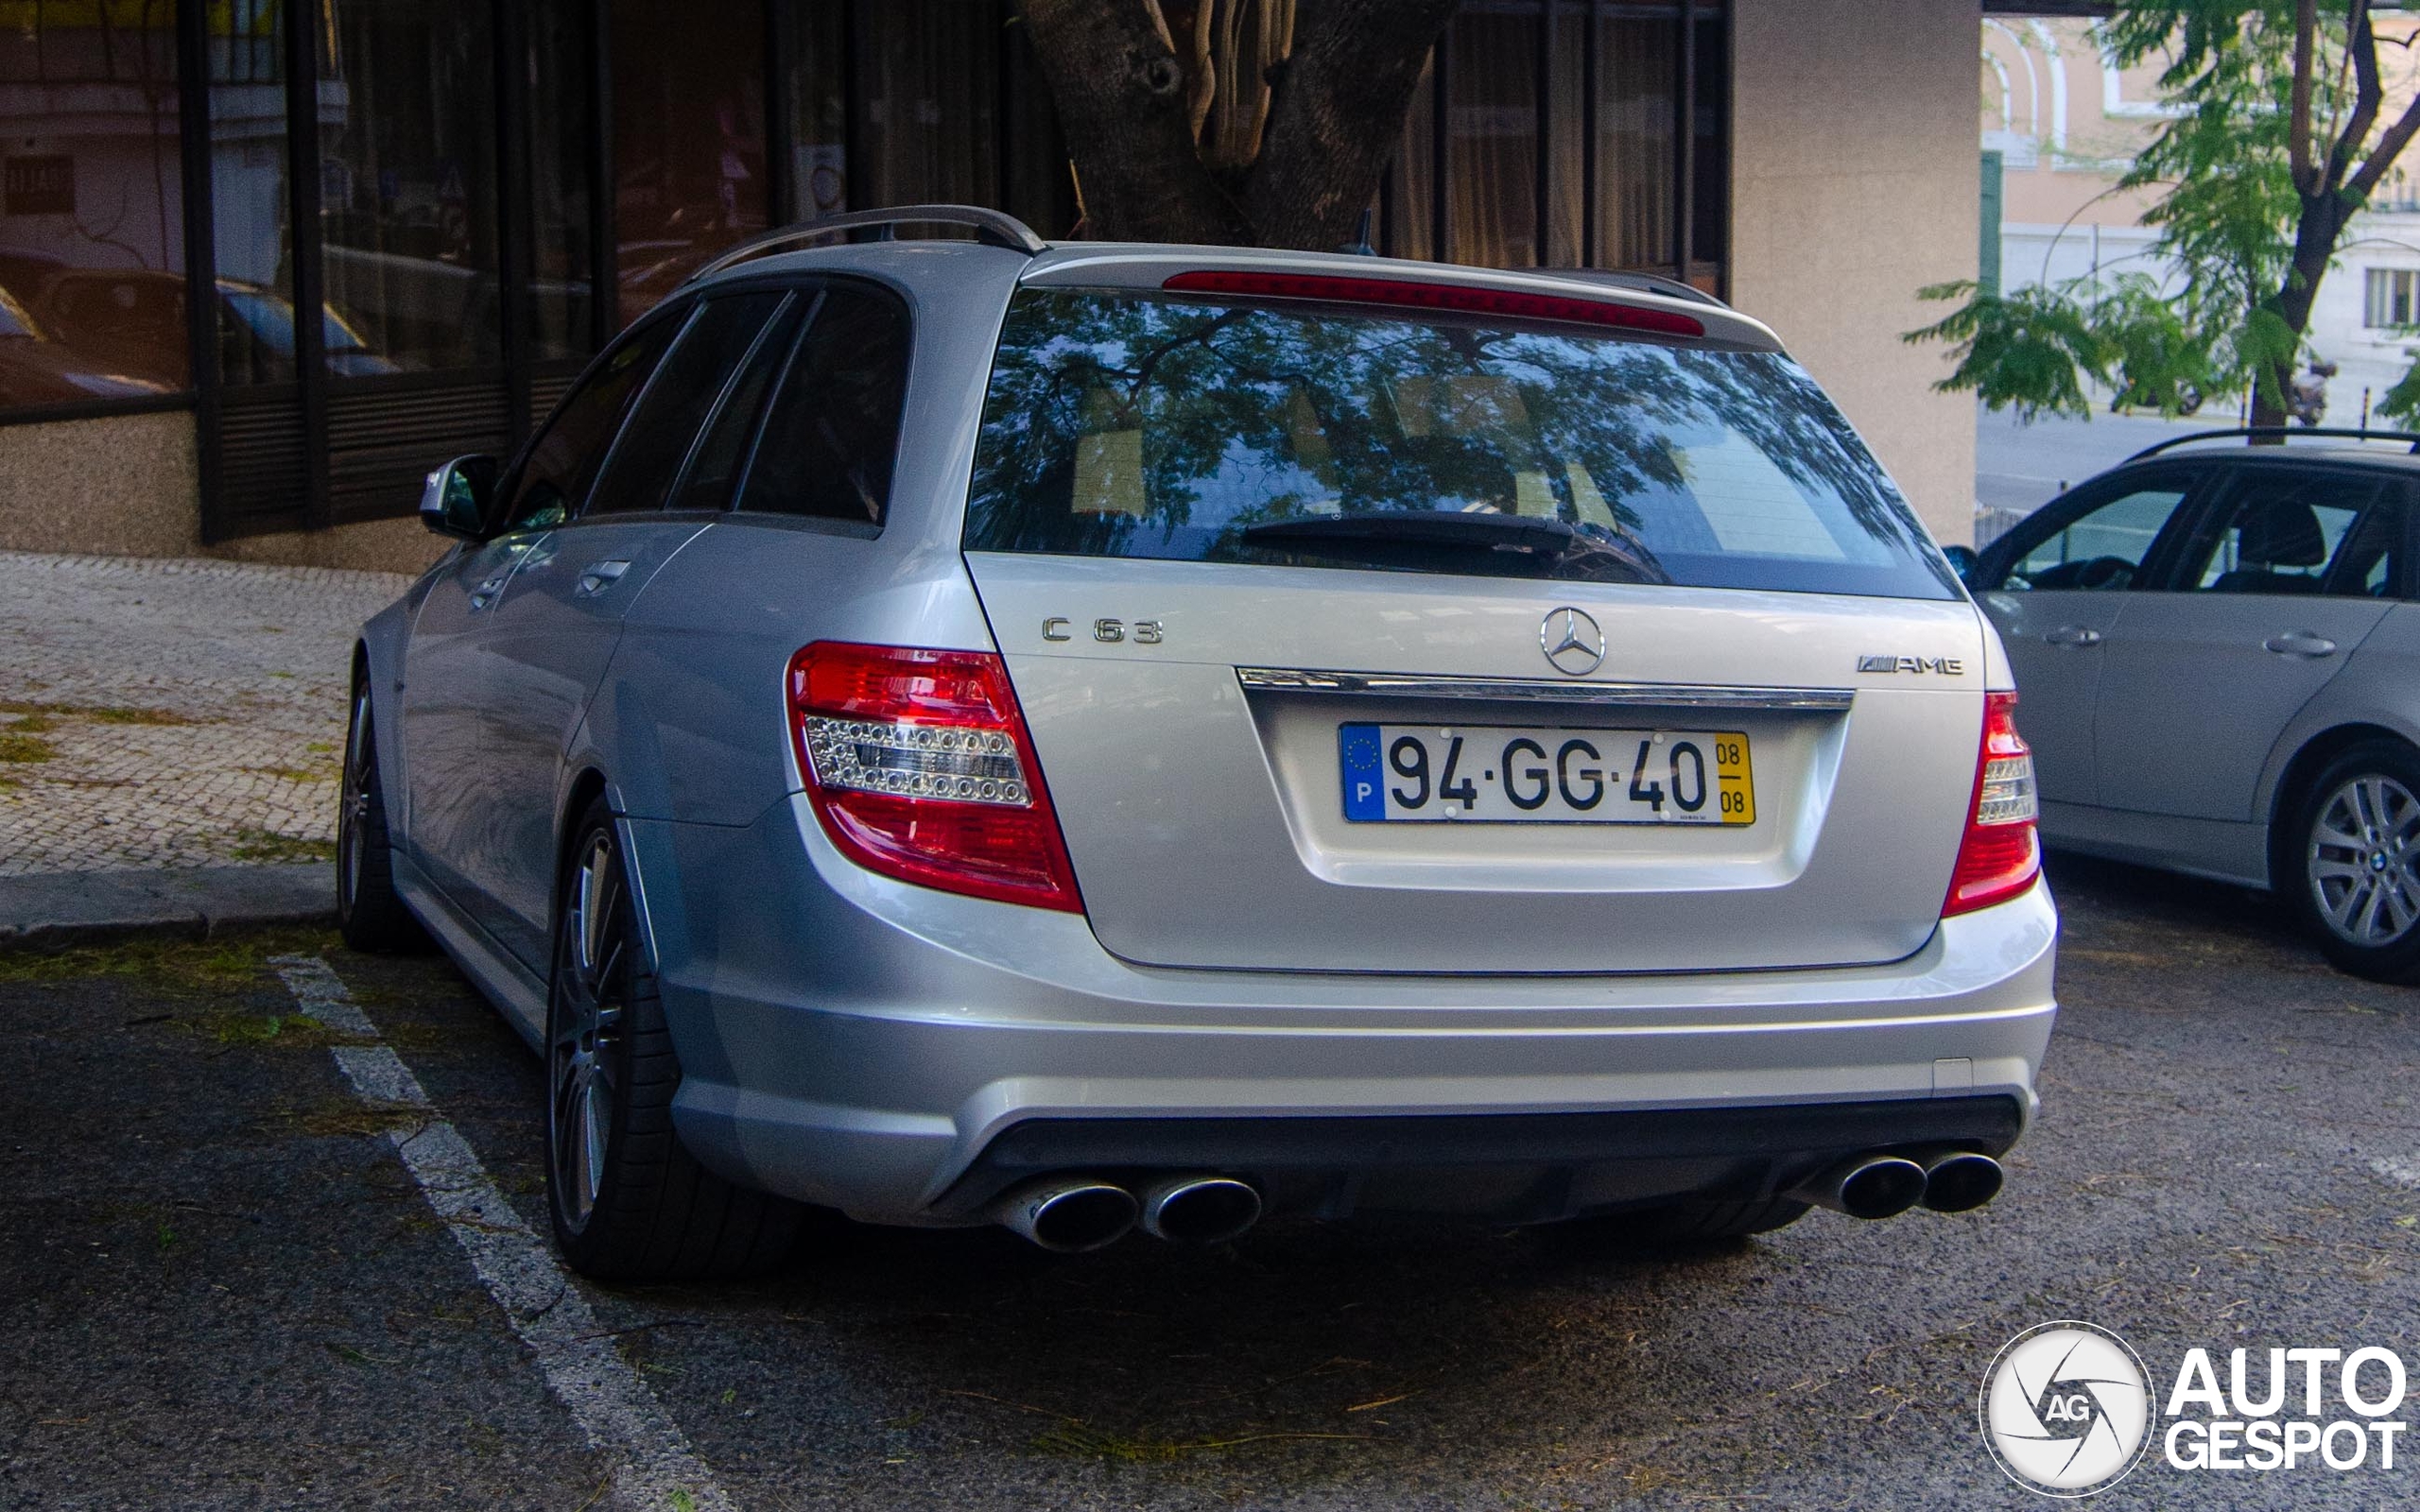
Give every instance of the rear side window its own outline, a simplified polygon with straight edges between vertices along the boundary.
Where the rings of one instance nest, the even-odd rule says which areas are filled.
[[[1634,581],[1926,598],[1957,597],[1956,578],[1885,474],[1808,374],[1778,353],[1697,349],[1486,320],[1236,306],[1087,291],[1023,290],[1012,304],[994,365],[968,513],[968,549],[1036,553]]]
[[[2134,586],[2153,545],[2194,484],[2189,476],[2165,476],[2125,489],[2047,533],[2011,565],[2004,578],[1995,586],[2009,591],[2124,590]],[[2019,526],[2030,533],[2040,525]]]
[[[786,294],[775,290],[708,300],[685,328],[640,400],[583,513],[592,515],[660,509],[703,423]]]
[[[772,400],[736,506],[738,509],[880,524],[887,507],[908,372],[909,326],[906,309],[895,298],[870,289],[838,284],[827,289],[799,340]]]
[[[2305,474],[2264,469],[2244,474],[2221,511],[2216,529],[2203,539],[2179,585],[2190,591],[2222,593],[2308,596],[2322,593],[2329,565],[2353,526],[2382,490],[2378,480],[2339,473]]]

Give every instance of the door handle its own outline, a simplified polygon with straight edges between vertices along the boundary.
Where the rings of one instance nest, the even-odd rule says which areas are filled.
[[[506,585],[510,576],[510,569],[479,582],[469,596],[469,607],[474,610],[484,610],[492,606]]]
[[[2065,626],[2047,632],[2042,638],[2049,644],[2066,647],[2088,647],[2100,644],[2104,640],[2100,631],[2087,627]]]
[[[2333,655],[2339,649],[2336,642],[2309,631],[2290,631],[2268,638],[2262,643],[2264,649],[2273,653],[2317,659]]]
[[[632,563],[627,559],[609,559],[591,564],[579,576],[576,592],[578,596],[592,597],[599,595],[625,575]]]

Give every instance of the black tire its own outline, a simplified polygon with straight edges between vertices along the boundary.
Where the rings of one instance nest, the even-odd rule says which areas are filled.
[[[2297,796],[2272,852],[2273,881],[2278,895],[2328,959],[2348,974],[2401,985],[2420,980],[2420,751],[2396,739],[2361,742],[2335,757]]]
[[[426,950],[431,941],[393,887],[392,856],[373,729],[371,692],[365,679],[354,688],[340,789],[337,844],[337,912],[340,933],[349,948],[366,953],[393,954]]]
[[[665,1019],[652,964],[644,957],[618,832],[602,800],[592,803],[576,824],[560,890],[546,1040],[548,1102],[544,1134],[548,1201],[557,1246],[571,1267],[594,1279],[617,1281],[720,1280],[762,1271],[780,1263],[796,1239],[804,1210],[795,1203],[733,1185],[700,1166],[678,1141],[670,1111],[682,1074]]]
[[[1810,1209],[1807,1203],[1777,1195],[1772,1198],[1727,1201],[1685,1201],[1572,1220],[1555,1226],[1560,1240],[1594,1252],[1638,1253],[1734,1240],[1778,1229],[1795,1222]]]

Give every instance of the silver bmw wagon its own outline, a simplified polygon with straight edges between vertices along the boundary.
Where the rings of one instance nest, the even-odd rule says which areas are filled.
[[[890,1225],[1006,1225],[1051,1249],[1234,1239],[1266,1213],[1561,1224],[1607,1245],[1745,1235],[1823,1206],[1864,1218],[1980,1206],[2029,1118],[2053,1013],[2054,909],[2038,875],[2031,772],[1999,643],[1892,482],[1768,328],[1676,284],[1229,249],[1046,243],[992,212],[919,206],[778,233],[725,255],[602,352],[519,456],[460,458],[431,475],[423,518],[458,543],[360,635],[340,834],[340,915],[354,946],[401,949],[431,936],[546,1059],[549,1207],[569,1263],[606,1279],[729,1276],[782,1256],[810,1207]],[[915,240],[903,223],[975,232]]]

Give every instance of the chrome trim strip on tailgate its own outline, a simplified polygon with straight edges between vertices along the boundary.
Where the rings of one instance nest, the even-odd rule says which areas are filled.
[[[1466,699],[1589,705],[1599,707],[1670,707],[1741,710],[1842,712],[1851,709],[1855,690],[1842,688],[1787,688],[1542,680],[1465,676],[1427,676],[1238,666],[1237,680],[1248,691],[1340,694],[1418,699]]]

